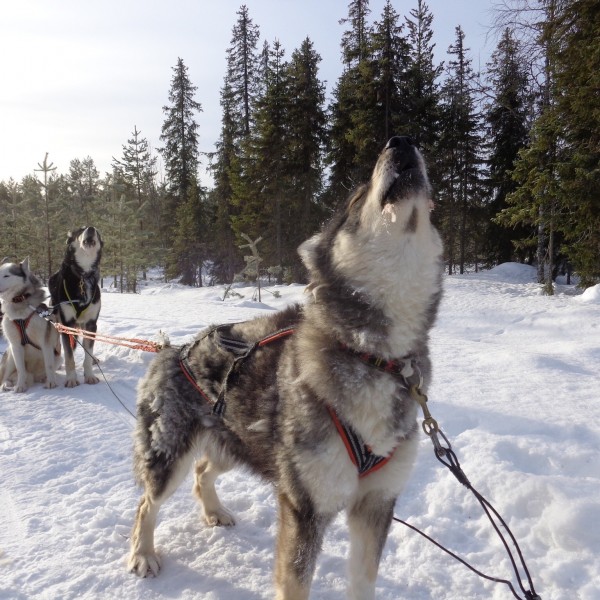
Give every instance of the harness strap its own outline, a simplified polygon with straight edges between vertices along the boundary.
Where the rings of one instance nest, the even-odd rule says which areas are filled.
[[[414,385],[421,387],[423,383],[422,379],[422,375],[417,363],[415,355],[409,355],[402,359],[386,360],[376,355],[356,350],[340,342],[340,348],[353,356],[357,357],[367,365],[397,377],[405,382],[407,389]]]
[[[180,355],[180,367],[182,371],[188,380],[204,399],[204,400],[210,404],[213,402],[210,399],[198,384],[196,380],[192,374],[187,360],[187,356]]]
[[[226,409],[226,395],[230,378],[238,368],[240,364],[258,348],[263,347],[270,343],[284,338],[294,333],[295,327],[288,327],[276,331],[253,343],[248,343],[221,336],[218,327],[216,330],[219,342],[226,348],[230,348],[237,355],[230,367],[223,381],[222,387],[216,402],[213,408],[213,414],[223,417]]]
[[[358,470],[360,479],[381,468],[390,460],[393,455],[393,450],[388,456],[384,457],[374,454],[369,447],[365,444],[360,436],[351,428],[339,419],[338,415],[332,407],[328,406],[328,411],[345,446],[351,460]]]
[[[66,279],[63,279],[63,288],[66,296],[73,309],[75,310],[77,318],[81,316],[94,300],[95,296],[95,281],[93,288],[92,296],[90,300],[84,303],[79,300],[72,300],[68,291]],[[85,289],[84,284],[84,278],[80,278],[80,290],[82,297]]]
[[[30,345],[39,350],[41,350],[40,346],[31,341],[26,332],[28,326],[31,319],[35,313],[33,312],[25,319],[15,319],[12,321],[15,325],[21,336],[21,345],[25,346]]]

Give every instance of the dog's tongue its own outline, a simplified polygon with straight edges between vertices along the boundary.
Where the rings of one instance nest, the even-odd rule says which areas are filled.
[[[392,223],[395,223],[397,218],[395,209],[393,204],[388,203],[386,204],[385,204],[382,210],[382,214],[384,218],[389,218]]]

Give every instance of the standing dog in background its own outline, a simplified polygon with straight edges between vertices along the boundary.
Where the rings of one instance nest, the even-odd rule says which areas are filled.
[[[90,226],[68,233],[66,252],[60,270],[49,278],[49,288],[53,307],[57,312],[59,322],[68,327],[76,327],[93,333],[97,332],[97,321],[101,307],[100,276],[99,266],[102,254],[103,243],[99,230]],[[65,359],[66,378],[65,387],[73,387],[80,385],[75,372],[74,350],[74,339],[70,334],[61,333]],[[94,374],[92,368],[94,361],[93,355],[94,339],[83,338],[83,347],[85,354],[83,364],[85,382],[89,384],[97,384],[99,380]]]
[[[47,308],[44,302],[47,296],[47,291],[36,276],[30,272],[28,259],[20,263],[5,263],[0,266],[0,298],[3,312],[2,323],[5,337],[10,344],[0,362],[0,384],[5,389],[13,388],[15,392],[25,392],[33,381],[45,381],[45,388],[53,388],[57,385],[55,372],[60,363],[60,345],[59,336],[54,326],[37,314],[37,310],[43,310]]]
[[[364,600],[374,599],[378,566],[392,519],[395,502],[411,471],[419,441],[418,405],[408,388],[415,386],[426,391],[430,378],[428,336],[442,292],[442,243],[430,220],[431,196],[424,161],[409,137],[393,137],[378,158],[370,181],[358,188],[344,209],[318,234],[300,246],[299,252],[309,272],[311,294],[306,304],[246,322],[210,328],[182,348],[165,348],[157,355],[138,387],[134,464],[138,481],[145,487],[133,528],[128,567],[139,576],[158,575],[161,563],[154,546],[154,532],[159,508],[176,489],[195,462],[195,490],[209,525],[234,525],[234,516],[220,502],[214,485],[218,475],[236,466],[245,466],[275,485],[279,508],[275,566],[275,597],[279,600],[306,600],[326,529],[339,511],[345,510],[350,531],[349,598]]]

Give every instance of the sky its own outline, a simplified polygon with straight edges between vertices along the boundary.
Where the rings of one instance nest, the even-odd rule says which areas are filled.
[[[68,173],[70,160],[91,156],[102,176],[111,169],[112,157],[121,158],[123,148],[136,126],[154,149],[161,147],[159,138],[174,65],[182,57],[204,111],[195,117],[199,125],[200,152],[212,152],[219,135],[221,114],[219,95],[225,73],[226,53],[240,6],[245,3],[255,24],[260,27],[261,41],[281,41],[288,59],[308,35],[321,57],[320,74],[330,90],[341,73],[340,40],[345,27],[338,22],[347,15],[347,0],[103,0],[99,3],[79,0],[0,0],[0,181],[20,180],[42,164],[46,153],[58,173]],[[484,66],[495,44],[489,33],[493,0],[428,0],[427,4],[433,14],[437,59],[445,60],[447,47],[455,41],[455,26],[462,25],[475,70]],[[416,5],[416,0],[395,0],[394,6],[399,15],[407,15]],[[371,20],[379,19],[385,0],[371,0]],[[210,185],[210,180],[201,167],[201,184]]]
[[[217,485],[222,501],[236,516],[236,527],[208,528],[193,494],[191,474],[160,510],[155,540],[164,565],[158,578],[140,579],[126,572],[126,560],[131,529],[140,494],[132,475],[132,434],[136,387],[154,354],[98,342],[94,350],[103,371],[100,384],[63,388],[64,367],[58,371],[59,388],[46,391],[39,382],[22,394],[0,391],[0,600],[264,600],[273,597],[272,577],[274,538],[277,518],[276,495],[271,487],[239,470],[222,475]],[[430,334],[433,380],[428,392],[430,411],[450,441],[467,477],[507,521],[520,546],[542,600],[598,600],[600,596],[600,461],[600,405],[598,401],[600,345],[600,284],[582,293],[559,281],[555,297],[541,296],[534,267],[512,263],[474,274],[446,277],[438,318]],[[262,304],[253,299],[253,288],[236,287],[240,296],[224,298],[224,287],[191,288],[148,280],[137,295],[123,295],[104,289],[98,331],[106,335],[155,340],[162,329],[174,344],[185,344],[205,325],[243,320],[265,314],[306,297],[300,284],[262,289]],[[429,534],[488,575],[510,579],[511,571],[502,545],[472,495],[435,459],[430,441],[423,432],[414,471],[395,508],[395,515]],[[427,541],[395,522],[383,551],[376,596],[378,600],[514,600],[508,588],[482,580]],[[330,527],[317,565],[311,599],[338,600],[344,596],[348,536],[345,520],[341,515]],[[82,350],[75,351],[80,379]],[[6,349],[6,340],[0,337],[0,353]]]

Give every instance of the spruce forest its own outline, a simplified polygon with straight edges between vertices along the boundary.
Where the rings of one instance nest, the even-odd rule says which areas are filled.
[[[371,13],[368,0],[351,0],[340,18],[345,30],[340,41],[342,71],[329,96],[319,74],[321,59],[309,36],[289,54],[278,41],[264,41],[246,6],[238,9],[226,55],[226,70],[220,91],[221,131],[209,156],[200,155],[198,118],[203,102],[181,57],[173,67],[157,156],[150,149],[146,136],[135,126],[113,159],[111,172],[101,176],[91,157],[72,159],[67,173],[58,173],[49,156],[33,158],[35,175],[0,182],[0,254],[13,260],[28,257],[44,281],[59,267],[66,237],[65,214],[79,214],[82,225],[97,225],[105,238],[103,272],[120,291],[135,292],[150,267],[163,267],[166,279],[194,286],[230,283],[239,278],[269,277],[272,282],[302,282],[306,276],[295,249],[344,203],[353,188],[368,178],[378,153],[393,134],[411,135],[428,162],[435,203],[433,217],[444,241],[447,274],[461,273],[513,260],[537,265],[539,284],[552,295],[557,274],[573,274],[581,288],[600,282],[600,4],[595,0],[502,0],[493,7],[493,30],[497,44],[487,65],[476,73],[468,41],[459,25],[443,62],[435,62],[433,37],[436,17],[422,0],[404,15],[388,0],[379,16]],[[198,183],[199,168],[209,169],[213,184],[207,189]],[[261,261],[249,258],[254,241]],[[164,178],[157,178],[159,156],[164,166]]]

